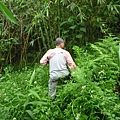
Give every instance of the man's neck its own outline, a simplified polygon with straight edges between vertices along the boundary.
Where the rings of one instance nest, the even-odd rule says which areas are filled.
[[[56,48],[62,48],[60,46],[56,46]]]

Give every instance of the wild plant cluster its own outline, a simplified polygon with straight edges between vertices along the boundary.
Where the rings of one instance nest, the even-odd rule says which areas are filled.
[[[0,57],[0,73],[7,64],[13,65],[15,63],[19,64],[19,68],[23,67],[31,62],[33,64],[38,61],[39,57],[40,57],[49,49],[53,48],[55,45],[55,39],[60,36],[65,40],[66,45],[66,49],[72,52],[71,48],[75,45],[83,46],[87,43],[92,43],[96,42],[100,38],[109,33],[112,33],[117,36],[120,36],[120,0],[0,0]]]
[[[112,36],[108,36],[101,40],[101,41],[94,44],[89,44],[89,49],[86,50],[77,46],[74,46],[73,49],[75,57],[75,61],[77,65],[77,71],[70,70],[72,76],[70,80],[63,81],[67,84],[61,84],[57,86],[57,96],[55,100],[51,100],[48,96],[48,78],[49,80],[48,66],[44,67],[39,64],[35,64],[34,68],[26,67],[21,71],[14,71],[12,67],[7,67],[3,69],[5,73],[0,75],[0,119],[3,120],[120,120],[120,90],[119,92],[120,84],[120,69],[119,64],[120,60],[119,45],[120,40],[116,37]]]

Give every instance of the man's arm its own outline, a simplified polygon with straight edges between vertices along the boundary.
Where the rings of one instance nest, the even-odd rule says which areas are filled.
[[[41,59],[40,62],[40,64],[44,66],[48,64],[49,59],[54,56],[55,52],[54,53],[53,49],[51,49],[47,51]]]
[[[73,60],[72,57],[68,51],[66,54],[66,60],[69,68],[71,69],[72,68],[76,69],[76,65]]]
[[[50,50],[48,50],[41,59],[40,62],[40,64],[44,66],[48,63],[49,59],[48,60],[49,51]]]

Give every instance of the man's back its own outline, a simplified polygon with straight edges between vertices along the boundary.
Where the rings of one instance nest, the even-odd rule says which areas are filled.
[[[51,58],[50,58],[49,62],[50,66],[49,70],[50,68],[50,78],[57,79],[63,76],[67,76],[69,73],[68,69],[67,68],[67,64],[66,60],[64,56],[64,50],[59,48],[55,48],[54,52],[55,50],[55,55]]]

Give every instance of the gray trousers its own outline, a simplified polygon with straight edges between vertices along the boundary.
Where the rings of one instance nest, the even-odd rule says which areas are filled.
[[[48,86],[49,90],[48,95],[53,99],[55,99],[56,95],[56,87],[58,83],[58,80],[49,79]]]
[[[64,80],[66,80],[70,79],[70,75],[66,75],[68,76],[64,76],[62,79],[62,77],[57,79],[54,79],[50,78],[48,84],[49,91],[48,94],[52,99],[55,99],[56,95],[56,87],[58,83],[61,84],[65,83],[64,82]]]

